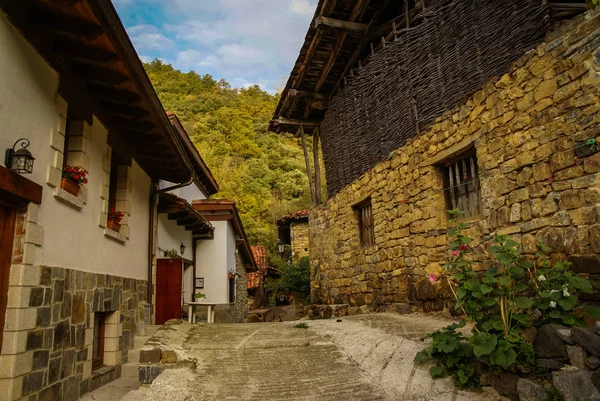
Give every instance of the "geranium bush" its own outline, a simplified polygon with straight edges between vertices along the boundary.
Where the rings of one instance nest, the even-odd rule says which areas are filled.
[[[63,170],[62,177],[67,179],[79,185],[86,184],[88,183],[87,174],[89,173],[85,169],[79,166],[73,166],[67,165]]]
[[[474,272],[469,255],[472,251],[470,238],[462,233],[466,225],[457,221],[461,211],[450,211],[454,227],[447,232],[451,240],[449,261],[445,266],[446,273],[434,280],[446,280],[456,299],[455,308],[464,314],[461,321],[431,334],[425,338],[432,338],[432,345],[416,355],[416,362],[432,358],[438,363],[429,370],[433,377],[452,376],[458,387],[479,386],[479,379],[476,367],[482,364],[496,371],[505,370],[528,372],[535,363],[533,346],[525,341],[521,333],[524,328],[555,322],[570,326],[583,324],[581,317],[586,311],[576,314],[575,309],[580,309],[577,294],[581,292],[589,293],[593,291],[590,282],[569,271],[570,263],[559,260],[552,265],[542,252],[549,250],[543,247],[532,261],[520,255],[519,244],[507,236],[497,236],[488,252],[495,261],[485,272]],[[467,339],[458,329],[463,328],[470,323],[472,335]],[[598,310],[589,308],[588,313],[596,315]]]
[[[115,223],[120,223],[122,220],[124,216],[124,214],[123,212],[115,211],[115,209],[113,208],[108,215],[108,220],[110,220],[114,222]]]

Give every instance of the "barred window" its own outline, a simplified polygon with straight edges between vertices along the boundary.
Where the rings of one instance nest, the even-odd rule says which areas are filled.
[[[369,247],[375,245],[374,228],[371,199],[369,198],[354,206],[355,211],[357,212],[359,228],[360,242],[362,247]]]
[[[447,209],[460,209],[463,213],[462,217],[473,217],[479,215],[481,211],[481,203],[480,186],[477,162],[475,149],[474,148],[447,161],[441,166],[443,171],[444,179],[444,192]]]

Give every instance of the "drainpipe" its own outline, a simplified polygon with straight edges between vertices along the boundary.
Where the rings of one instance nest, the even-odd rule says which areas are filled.
[[[148,250],[148,273],[147,271],[148,281],[147,300],[148,304],[152,305],[153,285],[153,268],[155,257],[155,251],[157,243],[157,225],[155,221],[157,217],[158,193],[158,184],[156,180],[153,180],[151,186],[149,208],[149,227]]]
[[[197,259],[196,257],[197,239],[193,239],[192,242],[192,248],[193,256],[192,260],[193,262],[192,267],[193,271],[192,284],[192,288],[191,295],[192,297],[191,302],[195,301],[194,297],[196,289],[195,285],[196,281],[196,265]]]

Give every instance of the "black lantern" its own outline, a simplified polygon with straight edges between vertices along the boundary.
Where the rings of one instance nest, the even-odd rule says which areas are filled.
[[[16,141],[12,149],[7,149],[5,157],[5,166],[16,173],[23,174],[27,174],[32,173],[35,158],[32,155],[27,149],[30,144],[29,140],[25,138],[22,138]],[[16,150],[16,146],[20,143],[21,147],[20,149]]]
[[[180,252],[183,257],[186,247],[183,243],[181,243],[180,248]]]
[[[280,239],[277,244],[279,254],[280,254],[282,258],[285,251],[285,245],[284,241]]]

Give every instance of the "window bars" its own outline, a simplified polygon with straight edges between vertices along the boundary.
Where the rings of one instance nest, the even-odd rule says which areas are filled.
[[[447,209],[460,209],[463,213],[462,217],[473,217],[479,215],[481,211],[480,183],[475,149],[459,156],[447,162],[442,166],[444,177],[444,194],[446,202]]]
[[[370,247],[375,245],[374,225],[371,200],[370,198],[354,206],[354,208],[357,212],[359,227],[360,242],[362,247]]]

